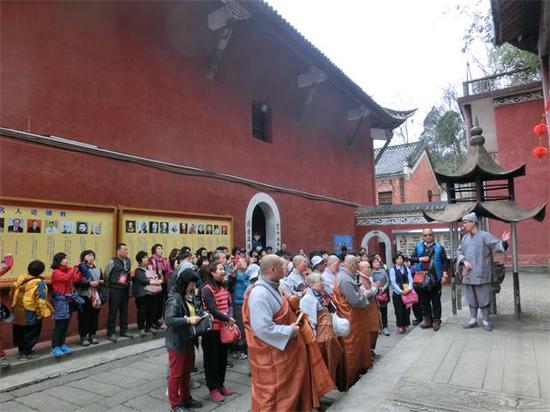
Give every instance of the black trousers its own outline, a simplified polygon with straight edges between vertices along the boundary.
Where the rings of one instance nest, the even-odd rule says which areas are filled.
[[[154,305],[155,303],[153,298],[157,298],[157,295],[145,295],[138,298],[135,298],[135,300],[137,311],[137,322],[139,330],[146,329],[150,329],[155,319]]]
[[[422,307],[423,316],[431,320],[435,319],[440,320],[442,311],[441,306],[441,284],[437,281],[436,285],[429,290],[426,291],[424,290],[417,291],[419,296]]]
[[[411,311],[409,307],[408,310],[400,297],[402,296],[394,293],[392,298],[395,312],[396,319],[396,323],[397,327],[402,327],[410,325],[410,313]]]
[[[107,335],[109,336],[115,333],[116,328],[115,325],[117,314],[120,313],[120,334],[125,334],[128,329],[128,289],[122,289],[110,288],[108,303],[109,307],[107,327]]]
[[[165,301],[165,297],[164,292],[154,295],[150,295],[151,309],[151,315],[153,322],[159,323],[163,317]]]
[[[70,321],[70,317],[69,319],[56,319],[53,333],[52,338],[52,348],[64,345]]]
[[[206,384],[209,390],[218,389],[224,386],[228,348],[229,345],[223,344],[220,339],[220,331],[212,331],[203,336],[201,340],[202,342],[204,365]]]
[[[423,315],[423,307],[421,301],[421,297],[419,292],[416,288],[415,291],[416,291],[419,298],[419,302],[415,303],[412,307],[412,311],[417,321],[422,321]]]
[[[94,309],[90,300],[87,296],[81,296],[85,300],[85,304],[81,308],[81,309],[78,313],[78,322],[79,334],[82,339],[88,336],[93,336],[96,334],[98,327],[98,318],[100,309]]]
[[[13,325],[13,340],[14,344],[18,347],[19,354],[24,355],[29,355],[32,353],[32,349],[38,342],[40,336],[42,325],[42,319],[36,323],[31,325]]]
[[[382,327],[385,328],[388,326],[388,310],[387,305],[385,306],[379,306],[380,313],[381,315]]]

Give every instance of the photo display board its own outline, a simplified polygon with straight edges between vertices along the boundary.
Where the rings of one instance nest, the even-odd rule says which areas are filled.
[[[0,286],[6,287],[11,285],[19,275],[26,273],[28,264],[33,260],[38,259],[44,262],[46,269],[43,275],[49,282],[51,272],[50,266],[54,254],[61,252],[67,253],[70,265],[75,264],[79,258],[82,251],[90,249],[95,252],[97,265],[103,268],[114,253],[115,245],[116,211],[115,207],[110,207],[37,201],[8,198],[0,198],[0,253],[2,257],[8,253],[14,254],[14,266],[9,272],[0,278]]]
[[[171,212],[130,209],[123,209],[120,213],[119,227],[120,241],[128,245],[129,252],[128,256],[132,261],[132,265],[136,265],[135,256],[141,249],[150,255],[152,246],[157,243],[162,245],[164,250],[164,257],[168,258],[172,249],[180,249],[184,246],[190,247],[193,254],[199,247],[204,247],[209,250],[213,250],[220,246],[227,246],[230,250],[233,246],[233,221],[231,216],[199,215]]]

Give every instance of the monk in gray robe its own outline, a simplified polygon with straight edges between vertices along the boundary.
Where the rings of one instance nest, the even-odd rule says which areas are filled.
[[[281,292],[287,297],[294,295],[300,298],[303,296],[306,288],[306,277],[308,273],[307,261],[305,257],[301,255],[295,255],[292,260],[292,264],[293,268],[290,274],[280,281]]]
[[[465,298],[470,310],[470,320],[464,325],[465,329],[477,327],[477,313],[480,308],[483,319],[483,328],[487,331],[492,331],[492,326],[489,320],[490,307],[492,296],[491,278],[493,258],[491,252],[507,252],[510,232],[504,232],[500,238],[478,228],[478,219],[474,212],[462,217],[464,235],[457,250],[457,264],[462,267],[462,281],[465,287]]]

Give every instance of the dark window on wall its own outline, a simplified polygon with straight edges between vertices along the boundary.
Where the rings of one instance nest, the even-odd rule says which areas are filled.
[[[387,191],[385,192],[378,192],[378,195],[379,205],[391,205],[392,203],[392,197],[393,193],[391,191]]]
[[[252,133],[253,137],[266,142],[271,142],[271,110],[269,106],[265,103],[257,102],[252,102]]]

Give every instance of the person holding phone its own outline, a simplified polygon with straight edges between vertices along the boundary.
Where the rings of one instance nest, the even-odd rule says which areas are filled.
[[[205,376],[210,398],[217,402],[221,402],[225,400],[225,396],[231,395],[234,390],[224,385],[227,362],[227,358],[229,345],[221,343],[220,332],[222,325],[226,323],[230,326],[235,325],[235,320],[232,316],[231,298],[228,290],[224,285],[225,272],[223,263],[219,262],[212,262],[209,267],[209,271],[206,277],[202,291],[203,307],[214,317],[213,326],[213,330],[202,337],[202,344],[204,359]]]
[[[184,269],[174,282],[173,286],[168,295],[165,312],[165,321],[167,328],[165,339],[165,345],[168,351],[169,361],[168,395],[172,412],[182,412],[189,408],[201,408],[203,403],[192,398],[190,391],[190,375],[194,362],[194,347],[197,343],[191,332],[191,326],[197,324],[201,319],[199,307],[195,299],[195,290],[198,279],[196,272],[191,269]]]

